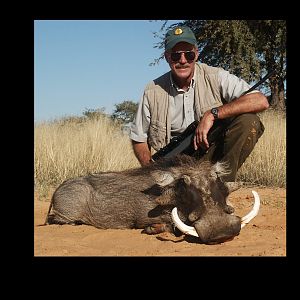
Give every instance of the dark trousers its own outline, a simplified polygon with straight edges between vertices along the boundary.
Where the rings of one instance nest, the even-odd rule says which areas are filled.
[[[205,155],[200,159],[209,160],[213,163],[219,161],[226,162],[230,171],[230,174],[222,176],[222,181],[235,181],[237,172],[250,154],[258,140],[262,135],[264,131],[264,127],[258,116],[253,113],[246,113],[227,120],[224,133],[209,149]]]

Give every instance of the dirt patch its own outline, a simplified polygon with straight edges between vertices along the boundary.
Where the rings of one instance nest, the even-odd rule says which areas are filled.
[[[234,205],[236,215],[243,216],[251,210],[253,203],[252,189],[258,192],[261,200],[261,207],[258,216],[242,229],[239,236],[230,241],[216,245],[207,245],[199,244],[195,238],[186,236],[176,237],[169,233],[154,235],[141,234],[141,230],[115,230],[111,229],[105,230],[98,229],[91,226],[83,225],[74,226],[70,225],[56,225],[38,226],[43,224],[49,207],[50,198],[43,202],[36,194],[34,202],[34,256],[286,256],[286,190],[278,188],[274,189],[266,188],[244,188],[232,193],[229,198],[230,202]]]

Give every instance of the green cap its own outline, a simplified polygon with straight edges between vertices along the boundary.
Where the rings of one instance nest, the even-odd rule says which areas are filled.
[[[165,37],[165,51],[169,50],[174,47],[177,43],[182,42],[186,42],[193,45],[197,45],[197,41],[195,36],[193,32],[189,27],[185,26],[178,26],[168,31]]]

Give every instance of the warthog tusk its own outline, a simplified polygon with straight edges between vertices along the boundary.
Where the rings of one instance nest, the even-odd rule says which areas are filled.
[[[171,214],[173,221],[178,229],[185,234],[191,235],[197,237],[199,237],[194,227],[190,226],[187,225],[182,222],[178,216],[177,207],[174,207]]]
[[[199,237],[194,227],[190,226],[187,225],[182,222],[178,216],[177,207],[174,207],[171,214],[172,218],[173,221],[178,229],[185,234],[190,235],[197,237]],[[253,208],[248,214],[241,218],[241,228],[242,228],[254,218],[258,213],[260,205],[260,199],[258,193],[254,191],[252,191],[255,200]]]
[[[260,207],[260,199],[258,193],[256,191],[252,191],[255,200],[253,208],[248,214],[241,218],[241,228],[242,228],[248,223],[257,215]]]

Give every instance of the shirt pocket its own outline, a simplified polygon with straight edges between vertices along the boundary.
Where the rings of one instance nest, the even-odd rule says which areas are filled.
[[[151,146],[156,150],[158,150],[166,145],[166,124],[162,122],[155,120],[150,123],[149,130],[149,141]]]

